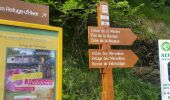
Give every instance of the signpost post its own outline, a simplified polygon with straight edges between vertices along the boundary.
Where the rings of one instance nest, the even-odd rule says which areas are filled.
[[[101,69],[102,83],[102,100],[114,100],[113,77],[112,68],[126,68],[133,67],[136,62],[138,61],[138,57],[130,50],[111,50],[111,45],[132,45],[132,43],[136,40],[137,36],[129,29],[127,28],[110,28],[108,3],[107,0],[105,1],[100,1],[97,7],[98,25],[98,27],[90,26],[88,28],[88,44],[91,45],[99,45],[99,49],[89,49],[89,68],[97,68]]]

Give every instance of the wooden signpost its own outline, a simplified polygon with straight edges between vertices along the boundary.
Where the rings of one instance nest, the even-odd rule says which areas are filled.
[[[91,45],[99,45],[99,49],[89,49],[89,68],[99,68],[101,69],[102,81],[102,100],[114,100],[113,78],[112,68],[128,68],[133,67],[136,62],[138,61],[138,57],[130,50],[118,50],[120,49],[115,50],[111,50],[111,45],[132,45],[134,41],[135,41],[137,37],[130,29],[126,28],[110,28],[109,17],[108,2],[106,1],[100,1],[97,7],[98,25],[98,27],[90,26],[88,28],[88,44]]]

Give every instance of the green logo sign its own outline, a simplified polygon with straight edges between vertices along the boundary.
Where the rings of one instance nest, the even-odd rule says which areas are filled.
[[[163,42],[161,46],[162,50],[166,51],[170,51],[170,43],[168,42]]]

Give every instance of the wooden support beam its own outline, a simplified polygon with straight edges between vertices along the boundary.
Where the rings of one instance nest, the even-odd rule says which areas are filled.
[[[112,68],[106,68],[102,69],[102,100],[114,100],[114,96],[113,83],[113,79]]]
[[[102,77],[102,100],[114,100],[114,96],[113,81],[113,77],[112,68],[103,68],[102,71],[101,75]],[[111,49],[111,46],[106,44],[107,45],[102,45],[102,50],[107,50]]]
[[[102,83],[102,100],[114,100],[114,96],[113,83],[113,79],[112,68],[104,68],[99,71],[101,71]],[[97,7],[98,24],[98,27],[103,27],[103,25],[101,25],[101,14],[102,16],[101,9],[101,3],[100,1]],[[106,44],[105,45],[101,45],[100,44],[99,49],[105,50],[107,50],[111,49],[111,46]],[[107,6],[108,4],[109,3],[105,2],[106,4]],[[107,1],[108,0],[104,0],[102,1]],[[108,27],[107,25],[106,27]]]

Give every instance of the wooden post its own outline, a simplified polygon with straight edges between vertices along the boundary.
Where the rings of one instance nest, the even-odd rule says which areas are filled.
[[[102,85],[102,100],[114,100],[114,96],[113,85],[113,79],[112,68],[103,68],[101,69]],[[102,2],[99,2],[97,9],[98,11],[97,10],[98,22],[98,27],[110,27],[110,24],[107,26],[101,24],[102,20],[101,19],[102,12],[101,9],[101,5],[100,3]],[[106,44],[98,47],[100,48],[98,49],[107,50],[111,49],[111,46]],[[107,5],[108,5],[107,0],[103,0],[107,2],[103,2]],[[109,16],[109,13],[104,13],[106,14],[102,14],[105,15]],[[107,21],[109,21],[108,19]]]
[[[103,68],[102,71],[101,75],[102,77],[102,100],[114,100],[114,94],[113,81],[113,77],[112,68]],[[111,46],[106,44],[107,45],[103,45],[102,48],[103,50],[107,50],[111,49]]]
[[[102,100],[114,100],[114,96],[113,85],[113,79],[112,68],[103,68],[102,71]]]
[[[113,81],[113,77],[112,68],[103,68],[102,71],[101,75],[102,73],[102,100],[114,100],[114,94]],[[111,49],[111,46],[106,44],[102,46],[103,51],[104,50],[108,50]]]

